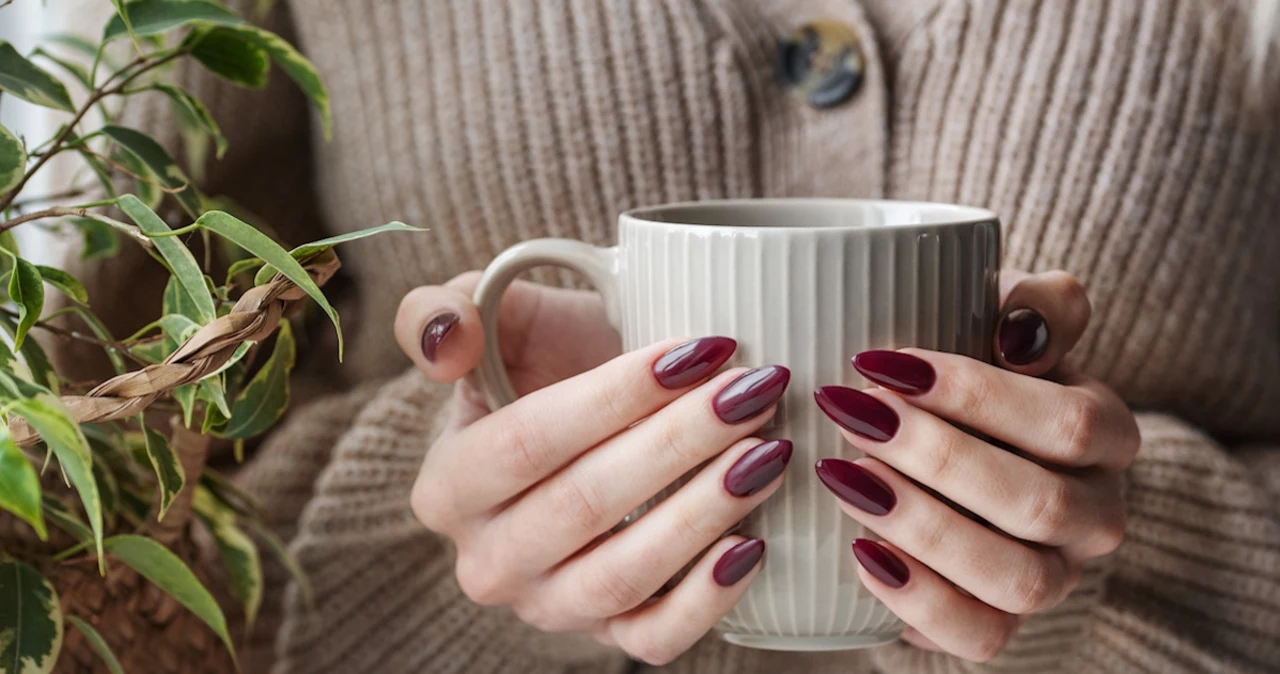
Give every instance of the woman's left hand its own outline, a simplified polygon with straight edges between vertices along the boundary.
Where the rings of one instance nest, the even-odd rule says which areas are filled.
[[[862,391],[838,387],[822,387],[814,394],[822,410],[842,427],[846,439],[869,456],[852,462],[824,458],[815,466],[820,478],[839,498],[844,511],[883,539],[883,544],[860,538],[853,546],[864,585],[910,626],[903,637],[915,645],[982,662],[997,655],[1019,627],[1019,616],[1055,607],[1076,587],[1084,560],[1111,552],[1122,542],[1126,523],[1121,475],[1136,455],[1140,439],[1135,420],[1123,402],[1109,388],[1061,363],[1086,327],[1091,310],[1077,280],[1060,271],[1030,276],[1006,271],[1002,316],[996,339],[999,366],[956,355],[916,349],[866,352],[853,359],[856,369],[881,387]],[[918,485],[922,485],[988,523],[977,522]]]

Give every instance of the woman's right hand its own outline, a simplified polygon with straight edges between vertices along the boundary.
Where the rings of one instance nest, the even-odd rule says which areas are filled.
[[[764,551],[763,541],[724,534],[777,489],[791,452],[790,443],[750,437],[771,417],[790,377],[786,368],[772,366],[716,372],[731,356],[737,344],[726,338],[668,340],[611,358],[620,348],[597,295],[524,283],[512,284],[498,312],[502,356],[521,399],[491,414],[479,394],[461,378],[480,361],[484,337],[477,311],[470,298],[479,274],[469,273],[442,286],[417,288],[403,298],[394,331],[401,348],[428,377],[439,382],[456,382],[449,421],[428,452],[412,494],[413,511],[425,526],[453,540],[458,551],[456,573],[460,588],[478,604],[509,605],[524,622],[546,631],[580,631],[653,665],[669,662],[694,644],[739,600],[757,571]],[[674,494],[623,529],[614,526],[657,493],[702,464],[706,464]],[[694,559],[689,574],[660,598],[654,597]]]

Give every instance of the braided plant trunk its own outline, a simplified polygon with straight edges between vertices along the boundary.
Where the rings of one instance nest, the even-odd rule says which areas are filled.
[[[48,558],[76,542],[60,530],[50,529],[48,541],[41,542],[28,527],[9,514],[0,512],[0,546],[28,557],[50,559],[37,567],[55,586],[66,614],[77,616],[95,627],[119,659],[125,671],[155,674],[219,674],[236,671],[231,655],[211,630],[197,617],[123,563],[111,563],[105,580],[91,557],[59,561]],[[239,345],[247,341],[261,341],[270,335],[293,304],[307,297],[304,291],[278,273],[271,282],[248,290],[229,313],[202,327],[164,361],[109,379],[82,396],[61,396],[61,400],[81,424],[129,418],[145,412],[148,405],[179,386],[193,383],[224,365]],[[154,507],[144,527],[146,533],[178,555],[208,588],[219,589],[221,577],[215,555],[199,546],[191,534],[192,498],[205,464],[210,438],[184,427],[177,416],[169,420],[171,446],[180,459],[188,479],[161,522]],[[79,631],[67,630],[55,672],[69,674],[109,672],[98,653]],[[304,266],[317,285],[323,285],[339,268],[339,260],[330,249]],[[10,423],[11,436],[21,445],[30,445],[41,439],[23,420],[15,417]],[[61,486],[55,470],[43,479],[49,491]],[[221,601],[228,616],[236,615],[229,601]]]

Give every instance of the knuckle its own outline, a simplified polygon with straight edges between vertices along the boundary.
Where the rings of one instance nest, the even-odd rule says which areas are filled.
[[[1059,428],[1058,437],[1063,438],[1064,442],[1062,449],[1064,459],[1074,463],[1083,461],[1090,453],[1097,437],[1103,414],[1103,407],[1094,395],[1084,393],[1076,393],[1067,398],[1059,412]]]
[[[522,622],[542,632],[559,632],[568,631],[568,621],[559,612],[545,602],[518,602],[512,606],[513,611]]]
[[[504,409],[502,422],[498,426],[496,447],[500,450],[496,452],[502,471],[523,480],[537,479],[555,467],[547,465],[553,453],[548,446],[545,434],[539,430],[537,423],[529,418],[515,407]]]
[[[943,398],[954,413],[961,413],[977,417],[986,416],[986,412],[997,398],[996,384],[982,370],[981,364],[977,361],[965,358],[951,359],[951,366],[945,376],[940,375],[937,379],[939,383],[946,381]]]
[[[454,500],[449,497],[447,491],[447,484],[420,474],[416,480],[410,495],[410,505],[415,518],[428,530],[439,533],[445,532],[454,518]]]
[[[658,449],[659,455],[671,457],[673,461],[681,465],[688,465],[700,463],[702,458],[699,454],[695,443],[688,442],[687,425],[671,421],[654,424],[655,445]]]
[[[612,428],[623,428],[635,421],[629,402],[635,397],[635,389],[628,386],[602,385],[592,398],[596,401],[596,413],[601,415],[605,426]]]
[[[1030,489],[1030,504],[1027,509],[1025,536],[1030,540],[1041,543],[1047,543],[1059,540],[1067,527],[1071,515],[1074,496],[1071,485],[1064,479],[1053,475],[1045,483]]]
[[[1018,621],[1016,616],[1009,616],[1003,616],[974,643],[973,650],[968,659],[980,663],[985,663],[991,661],[1003,651],[1018,629]]]
[[[647,593],[625,574],[613,572],[607,569],[601,569],[600,571],[586,575],[583,588],[584,600],[582,605],[587,613],[593,617],[606,618],[622,613],[642,603],[652,593]]]
[[[949,528],[946,518],[940,517],[929,517],[927,522],[922,522],[915,529],[916,545],[912,555],[918,559],[932,558],[939,553],[945,553]]]
[[[486,556],[460,551],[455,568],[455,577],[460,589],[474,603],[487,606],[501,604],[504,595],[505,581],[503,575]]]
[[[614,523],[607,521],[607,509],[601,490],[593,487],[580,475],[572,471],[567,471],[559,477],[550,481],[553,512],[576,530],[594,535],[600,533]]]
[[[1087,324],[1091,316],[1092,309],[1086,288],[1074,275],[1064,271],[1053,272],[1055,284],[1065,306],[1069,312],[1069,319],[1074,321],[1082,327]]]
[[[964,440],[961,431],[948,427],[942,432],[929,434],[915,443],[919,447],[925,484],[942,485],[948,480],[963,447]]]
[[[1098,535],[1098,556],[1105,555],[1115,551],[1122,545],[1126,537],[1127,517],[1122,509],[1117,514],[1099,528]]]
[[[709,541],[717,537],[721,532],[713,525],[718,521],[716,517],[696,512],[689,508],[680,508],[675,512],[677,540],[683,541],[691,547],[702,548]]]
[[[666,665],[675,660],[679,653],[666,639],[662,639],[646,630],[639,630],[628,636],[626,643],[620,644],[625,652],[634,659],[642,661],[648,665],[657,667]]]
[[[1046,554],[1032,553],[1027,561],[1021,565],[1018,571],[1013,574],[1009,591],[1009,612],[1018,615],[1027,614],[1048,608],[1056,602],[1062,582],[1059,578],[1060,571],[1052,561],[1048,559]]]

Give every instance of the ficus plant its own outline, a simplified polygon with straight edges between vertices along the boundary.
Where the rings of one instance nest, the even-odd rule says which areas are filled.
[[[204,104],[177,84],[173,67],[182,59],[240,87],[263,88],[273,65],[305,93],[328,137],[331,111],[325,87],[312,64],[289,43],[214,0],[112,0],[114,13],[95,39],[53,34],[27,54],[0,40],[0,105],[35,105],[52,110],[61,123],[52,137],[35,142],[0,126],[0,406],[0,526],[0,565],[0,674],[89,670],[118,672],[144,658],[118,652],[120,644],[154,648],[154,639],[115,633],[101,600],[124,602],[119,589],[162,595],[234,665],[234,638],[217,595],[235,598],[245,625],[251,625],[263,598],[262,557],[277,555],[306,595],[306,580],[252,501],[203,461],[211,438],[231,443],[239,460],[244,442],[269,430],[287,407],[296,345],[290,317],[311,306],[327,314],[342,341],[338,315],[320,290],[339,265],[332,247],[347,240],[410,227],[397,222],[288,249],[192,182],[206,162],[222,156],[228,144]],[[65,270],[31,263],[23,255],[12,232],[21,226],[79,235],[84,259],[110,257],[126,246],[140,246],[170,275],[153,322],[131,336],[113,336],[92,309],[94,291]],[[144,131],[119,123],[133,96],[166,96],[183,131],[186,158],[182,163]],[[44,337],[84,341],[103,350],[117,374],[101,382],[73,381],[55,369],[43,346]],[[31,179],[62,154],[81,167],[56,194],[30,195]],[[213,543],[222,567],[218,574],[204,573],[189,550],[197,528]],[[89,664],[63,647],[73,642],[98,660]],[[46,291],[64,295],[57,312],[46,309]],[[136,599],[127,610],[160,612],[153,603]],[[187,246],[195,236],[203,245],[203,262]],[[213,574],[226,585],[220,595],[205,580]],[[224,259],[218,272],[209,253],[217,248]],[[69,315],[81,329],[67,328]]]

